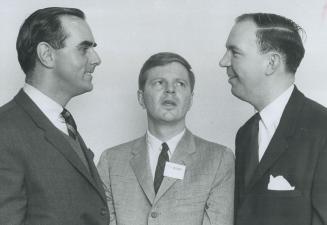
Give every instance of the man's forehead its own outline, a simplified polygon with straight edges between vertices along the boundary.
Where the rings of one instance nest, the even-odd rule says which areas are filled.
[[[91,46],[95,47],[96,45],[94,38],[89,26],[88,25],[84,19],[74,16],[68,15],[64,15],[60,17],[62,25],[62,26],[67,38],[66,37],[66,41],[70,38],[74,38],[77,43],[78,44],[82,46]]]
[[[61,20],[61,24],[63,27],[70,26],[78,26],[82,24],[86,23],[84,19],[73,15],[63,15],[59,16],[59,18],[60,22]]]
[[[250,20],[244,20],[246,21],[242,21],[235,23],[232,29],[230,34],[241,35],[255,35],[256,32],[258,28],[254,22]]]
[[[187,68],[181,63],[177,61],[173,61],[163,65],[159,65],[152,67],[147,70],[147,72],[155,71],[156,72],[166,72],[168,71],[181,73],[179,72],[188,72]]]
[[[247,20],[248,21],[243,21],[235,23],[229,35],[226,43],[226,47],[229,47],[235,45],[239,43],[246,42],[251,42],[255,43],[257,39],[256,35],[257,27],[254,22]]]

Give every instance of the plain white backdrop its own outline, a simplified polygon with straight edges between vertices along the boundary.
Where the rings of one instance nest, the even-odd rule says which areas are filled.
[[[236,17],[241,14],[249,12],[271,12],[291,18],[305,29],[306,33],[305,45],[306,53],[296,75],[296,84],[306,95],[327,106],[327,92],[326,88],[327,76],[327,0],[306,0],[276,0],[272,1],[260,0],[132,0],[37,0],[30,1],[20,0],[1,0],[0,17],[1,80],[0,85],[0,105],[6,104],[16,94],[23,85],[25,77],[18,63],[15,45],[19,28],[25,18],[37,9],[52,6],[76,7],[82,9],[86,15],[98,45],[96,49],[102,60],[102,64],[96,68],[93,79],[94,91],[74,98],[67,106],[74,116],[79,130],[87,144],[94,151],[96,163],[103,150],[143,135],[146,129],[146,115],[139,105],[136,98],[138,73],[145,60],[150,56],[161,51],[171,51],[180,54],[190,62],[196,77],[195,92],[193,106],[187,117],[187,126],[194,133],[206,139],[223,144],[234,150],[234,140],[237,130],[254,112],[252,107],[231,95],[225,70],[219,67],[218,63],[225,51],[225,42]]]

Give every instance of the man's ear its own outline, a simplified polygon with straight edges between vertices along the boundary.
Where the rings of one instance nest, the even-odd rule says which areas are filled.
[[[268,53],[267,58],[267,64],[266,71],[266,75],[270,75],[274,73],[280,66],[282,63],[282,55],[276,52],[270,52],[272,53]]]
[[[44,66],[48,68],[50,68],[54,67],[55,60],[54,59],[54,50],[51,45],[46,42],[40,42],[37,46],[37,56],[40,63]]]
[[[139,104],[140,104],[143,109],[147,109],[146,108],[144,101],[143,91],[142,90],[138,90],[137,92],[137,96]]]

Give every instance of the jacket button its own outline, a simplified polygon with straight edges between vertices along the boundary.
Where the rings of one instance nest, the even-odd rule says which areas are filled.
[[[157,218],[158,217],[158,213],[156,212],[152,212],[151,215],[152,218]]]
[[[102,208],[100,213],[103,217],[104,216],[108,213],[107,212],[106,208]]]

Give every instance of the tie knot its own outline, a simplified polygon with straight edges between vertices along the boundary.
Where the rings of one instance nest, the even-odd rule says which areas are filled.
[[[70,119],[68,118],[72,117],[70,113],[67,109],[64,108],[62,112],[61,113],[61,114],[65,120]]]
[[[69,111],[64,108],[62,112],[61,113],[62,116],[65,120],[68,130],[69,136],[73,137],[75,140],[77,136],[77,127],[75,122],[72,116]]]
[[[257,112],[253,117],[254,122],[257,123],[261,120],[261,117],[259,112]]]
[[[167,152],[168,152],[169,148],[167,144],[168,143],[163,142],[165,143],[162,143],[162,151]]]
[[[68,110],[64,108],[61,114],[65,120],[66,123],[70,125],[76,130],[77,130],[77,127],[75,122],[72,116]]]

